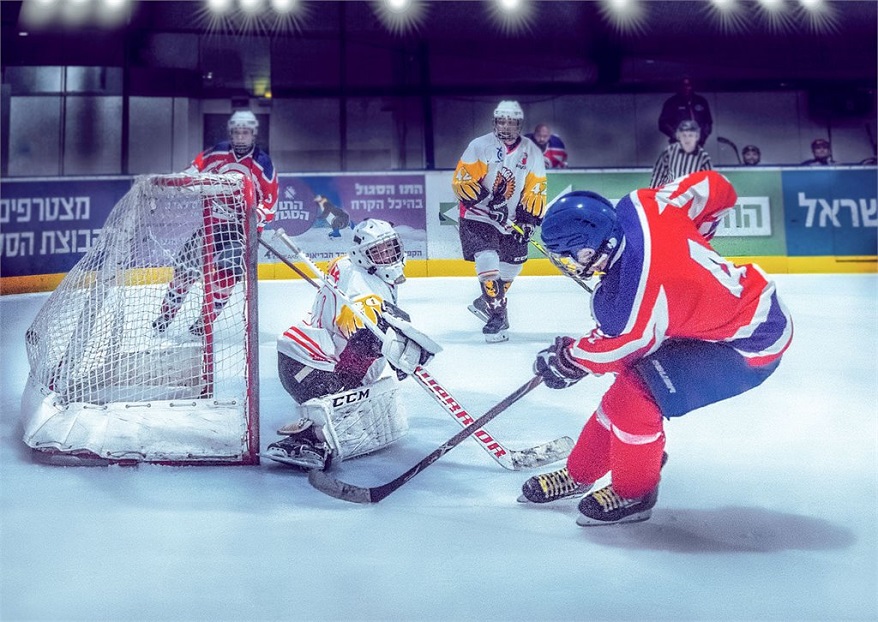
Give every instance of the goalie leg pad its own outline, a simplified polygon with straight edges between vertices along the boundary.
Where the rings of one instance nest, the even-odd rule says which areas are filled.
[[[323,433],[333,451],[335,460],[345,460],[377,451],[389,445],[405,435],[408,429],[407,417],[397,397],[398,389],[392,378],[384,377],[374,384],[310,400],[302,404],[302,416],[312,420],[322,427]]]

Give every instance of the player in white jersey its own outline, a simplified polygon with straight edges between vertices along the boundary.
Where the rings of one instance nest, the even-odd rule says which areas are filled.
[[[459,233],[464,259],[474,262],[482,294],[468,308],[486,322],[482,330],[487,342],[499,342],[508,340],[505,331],[509,328],[506,293],[528,257],[528,243],[536,227],[541,223],[546,204],[546,175],[543,154],[537,145],[521,134],[524,113],[516,101],[501,101],[493,115],[494,131],[471,141],[458,162],[452,181],[452,188],[460,203]]]
[[[277,430],[284,438],[269,445],[265,455],[273,460],[305,469],[327,469],[333,460],[341,460],[373,452],[400,438],[407,429],[406,417],[396,401],[396,387],[388,367],[407,373],[428,362],[437,348],[408,324],[408,316],[396,306],[398,285],[404,282],[405,255],[399,236],[388,222],[368,218],[356,226],[353,233],[353,245],[348,254],[331,262],[327,270],[326,281],[317,292],[309,317],[289,327],[277,339],[279,377],[285,389],[299,405],[300,419]],[[342,292],[367,317],[387,334],[383,340],[376,337],[335,289]]]

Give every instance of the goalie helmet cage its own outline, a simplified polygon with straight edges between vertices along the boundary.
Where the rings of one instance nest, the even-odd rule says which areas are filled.
[[[165,464],[257,464],[259,451],[258,408],[257,241],[253,183],[241,175],[174,174],[136,177],[129,192],[115,205],[94,244],[48,298],[25,335],[30,372],[22,400],[23,439],[37,461],[64,465],[160,463]],[[171,306],[170,321],[156,329],[155,322]]]

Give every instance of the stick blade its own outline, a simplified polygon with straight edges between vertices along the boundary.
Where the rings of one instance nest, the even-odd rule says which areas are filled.
[[[311,486],[324,493],[335,498],[355,503],[367,504],[373,502],[370,489],[343,482],[333,477],[324,471],[314,469],[309,471],[308,476],[308,480]]]
[[[538,468],[556,462],[565,458],[569,455],[574,445],[573,439],[567,436],[564,436],[549,442],[526,449],[516,451],[513,455],[513,465],[516,470],[523,469],[531,469]]]

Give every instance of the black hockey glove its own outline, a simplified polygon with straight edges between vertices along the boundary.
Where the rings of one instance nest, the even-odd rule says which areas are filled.
[[[521,204],[516,209],[515,217],[513,223],[515,225],[512,230],[512,235],[515,240],[520,243],[526,243],[530,241],[537,226],[540,224],[541,220],[527,212]]]
[[[525,244],[529,242],[535,230],[535,226],[527,223],[519,223],[515,222],[512,230],[511,235],[516,242]]]
[[[545,385],[553,389],[561,389],[570,387],[586,376],[588,372],[570,359],[569,348],[574,342],[574,338],[558,336],[555,340],[554,344],[538,353],[533,368],[534,372],[542,377]]]

